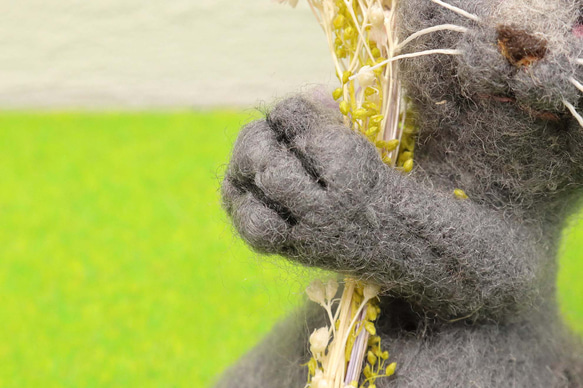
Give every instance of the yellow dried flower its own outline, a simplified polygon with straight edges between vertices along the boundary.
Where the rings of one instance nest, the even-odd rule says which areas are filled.
[[[369,304],[367,308],[367,316],[366,314],[367,319],[371,321],[375,321],[376,320],[378,316],[377,311],[375,307]]]
[[[367,356],[367,361],[372,365],[376,364],[377,360],[377,358],[373,353],[372,351],[368,351]]]
[[[371,125],[367,131],[365,133],[367,137],[371,140],[373,140],[377,135],[380,130],[380,128],[379,127],[375,125]]]
[[[387,366],[385,374],[387,376],[392,376],[395,372],[396,367],[396,363],[394,362]]]
[[[340,112],[344,115],[347,115],[350,111],[350,106],[348,102],[346,101],[341,101],[339,105]]]
[[[341,80],[343,84],[346,84],[349,80],[349,79],[352,75],[352,73],[348,70],[344,72],[342,76],[342,80]]]
[[[309,372],[309,373],[311,376],[315,375],[316,371],[318,365],[316,359],[312,357],[307,364]]]
[[[463,190],[459,189],[455,189],[454,192],[455,197],[459,199],[467,199],[469,198],[465,192]]]
[[[378,90],[372,87],[367,87],[364,92],[367,97],[378,93]]]
[[[371,367],[368,363],[364,368],[363,371],[363,373],[366,378],[370,378],[372,376],[372,372]]]
[[[345,58],[348,54],[346,50],[342,47],[338,47],[340,48],[336,48],[335,52],[338,58]]]
[[[391,151],[395,150],[399,144],[399,140],[397,139],[393,139],[389,141],[379,141],[375,142],[375,145],[380,148],[384,149],[390,152]]]
[[[376,328],[372,322],[368,321],[364,323],[364,328],[372,335],[376,335]]]
[[[342,97],[343,93],[343,89],[342,88],[338,88],[333,91],[332,95],[335,101]]]
[[[351,39],[355,37],[356,35],[356,30],[351,26],[350,26],[344,29],[344,38],[347,39]]]
[[[334,18],[333,23],[334,27],[338,29],[343,27],[345,23],[345,17],[341,14],[339,14]]]
[[[414,165],[413,159],[409,159],[405,161],[403,165],[403,171],[407,173],[411,171],[413,169],[413,165]]]
[[[379,124],[384,118],[384,116],[382,115],[375,115],[371,117],[371,122],[377,124]]]
[[[379,109],[379,108],[375,103],[371,101],[366,101],[368,102],[364,102],[362,106],[368,110],[373,111],[378,111]]]
[[[362,119],[366,117],[367,115],[367,110],[363,108],[357,108],[353,113],[353,118],[356,119]]]

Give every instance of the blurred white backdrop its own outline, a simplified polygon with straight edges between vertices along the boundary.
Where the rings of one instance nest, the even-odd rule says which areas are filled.
[[[238,106],[252,106],[315,83],[330,84],[334,82],[331,62],[324,36],[304,0],[295,9],[266,0],[229,1],[225,0],[50,0],[0,0],[0,108],[76,108],[101,109]]]

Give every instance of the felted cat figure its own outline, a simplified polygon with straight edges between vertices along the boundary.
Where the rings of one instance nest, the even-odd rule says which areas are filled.
[[[431,0],[402,0],[399,11],[399,34],[404,38],[424,28],[447,23],[468,27],[468,32],[438,31],[418,38],[406,47],[408,52],[447,48],[459,50],[459,56],[431,55],[400,60],[400,75],[414,108],[418,130],[413,171],[406,175],[384,164],[369,140],[343,125],[341,116],[324,104],[301,95],[281,101],[262,119],[245,126],[237,139],[222,187],[222,204],[242,238],[258,252],[281,255],[308,266],[315,266],[377,283],[386,291],[380,301],[382,312],[376,327],[397,366],[395,376],[377,379],[376,387],[583,387],[583,348],[561,323],[555,299],[558,242],[567,217],[576,210],[583,183],[583,131],[572,111],[581,105],[577,80],[583,80],[583,28],[581,24],[583,0],[449,0],[450,4],[478,16],[479,20],[468,19]],[[226,373],[218,387],[302,387],[306,384],[309,333],[325,324],[325,317],[317,307],[309,307],[281,324],[267,339]],[[463,189],[470,199],[457,199],[453,189]]]

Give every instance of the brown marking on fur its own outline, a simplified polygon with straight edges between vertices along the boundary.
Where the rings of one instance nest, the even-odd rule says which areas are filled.
[[[478,94],[478,97],[482,99],[490,99],[498,102],[509,103],[515,103],[516,99],[511,97],[482,94]]]
[[[547,52],[547,43],[544,39],[534,36],[523,30],[511,26],[501,25],[497,27],[498,37],[498,46],[501,53],[511,64],[517,67],[527,67],[539,60],[543,59]]]
[[[555,113],[548,111],[541,111],[535,110],[528,106],[523,104],[518,104],[519,108],[526,112],[530,115],[535,118],[544,120],[549,121],[559,121],[560,117]]]
[[[541,111],[535,110],[528,106],[523,104],[518,104],[515,98],[504,96],[500,96],[484,94],[478,94],[479,99],[487,99],[492,100],[497,102],[506,103],[516,104],[518,108],[526,112],[532,117],[539,119],[550,121],[559,121],[560,117],[555,113],[548,111]]]

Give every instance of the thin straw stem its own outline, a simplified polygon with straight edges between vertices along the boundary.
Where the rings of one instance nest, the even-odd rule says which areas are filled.
[[[566,100],[562,100],[563,104],[568,108],[571,113],[575,118],[577,120],[581,127],[583,127],[583,118],[576,110],[574,106],[567,101]]]
[[[468,12],[460,8],[451,5],[440,0],[430,0],[433,2],[444,7],[460,15],[475,21],[480,21],[480,18],[476,15]]]
[[[395,56],[379,63],[371,67],[369,70],[373,70],[391,62],[396,61],[402,59],[417,57],[422,56],[435,54],[454,55],[460,55],[464,52],[460,50],[450,49],[433,49],[431,50],[427,50],[419,52],[412,53]],[[357,76],[355,74],[348,79],[353,79]]]
[[[408,37],[402,42],[398,45],[396,50],[398,51],[410,42],[415,39],[421,36],[437,31],[448,30],[465,33],[468,31],[468,28],[456,25],[450,24],[444,24],[423,29],[414,33]]]
[[[351,4],[348,0],[343,0],[346,5],[353,20],[354,24],[357,29],[358,32],[362,38],[364,38],[364,34],[362,30],[358,20],[355,14]],[[374,57],[370,48],[365,41],[364,47],[366,48],[368,55],[369,53],[370,58],[374,58]]]
[[[583,92],[583,84],[582,84],[578,81],[572,77],[570,77],[569,80],[576,88]]]

